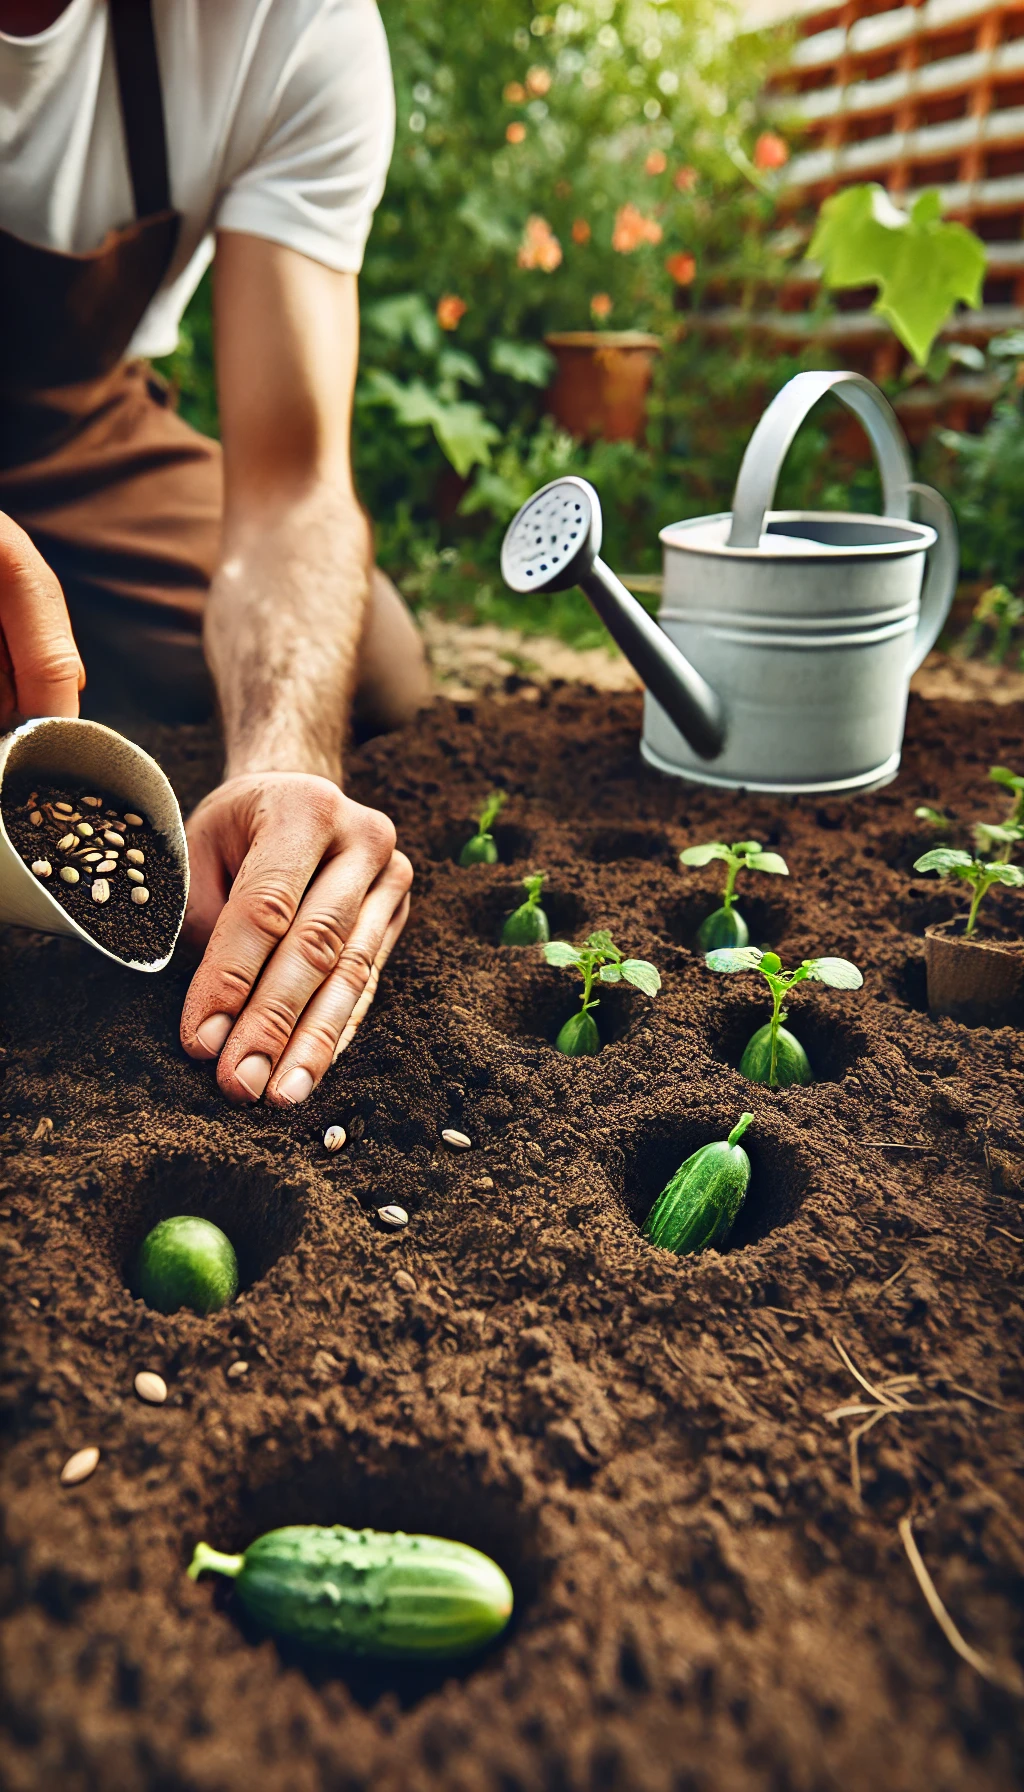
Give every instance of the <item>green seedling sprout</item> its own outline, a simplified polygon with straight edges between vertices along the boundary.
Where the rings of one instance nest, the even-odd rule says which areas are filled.
[[[600,1049],[599,1033],[591,1011],[599,1005],[599,998],[592,996],[595,981],[609,986],[625,982],[651,997],[656,996],[661,986],[661,978],[656,968],[647,961],[623,957],[607,931],[600,930],[591,934],[580,948],[558,941],[548,943],[544,949],[546,961],[554,967],[572,969],[583,978],[583,988],[580,1010],[563,1025],[555,1042],[558,1050],[571,1056],[596,1054]]]
[[[952,825],[951,819],[944,813],[928,805],[921,805],[914,810],[915,818],[927,822],[938,832],[948,831]]]
[[[717,948],[746,946],[750,933],[745,921],[733,905],[737,874],[742,870],[755,870],[777,875],[788,875],[788,867],[781,855],[764,849],[758,842],[746,841],[730,845],[720,842],[712,842],[684,849],[680,854],[680,863],[693,869],[721,859],[727,866],[722,905],[706,917],[697,933],[695,942],[698,949],[705,952]]]
[[[501,935],[501,944],[519,946],[548,942],[550,935],[548,918],[540,904],[540,897],[546,874],[539,872],[524,877],[522,883],[527,892],[527,900],[507,917]]]
[[[507,800],[506,792],[498,790],[489,795],[478,817],[476,833],[464,844],[459,857],[459,866],[466,867],[477,863],[492,864],[498,863],[498,853],[496,843],[490,831],[495,818]]]
[[[966,938],[975,932],[979,908],[986,893],[995,884],[1018,888],[1024,886],[1024,868],[1000,859],[985,861],[963,850],[944,848],[934,848],[915,861],[914,870],[923,873],[934,871],[941,878],[951,877],[968,885],[973,893],[964,934]],[[1010,833],[1010,829],[986,828],[985,833]],[[1024,830],[1013,829],[1014,838],[1024,837]]]
[[[1013,799],[1011,809],[1005,820],[1005,825],[1017,828],[1024,828],[1024,776],[1016,774],[1006,767],[996,766],[989,769],[989,778],[1001,785],[1011,793]]]
[[[788,1015],[782,1004],[790,989],[804,980],[818,981],[832,988],[849,990],[861,988],[864,980],[857,966],[841,958],[825,957],[804,961],[792,971],[785,971],[777,954],[747,947],[713,950],[706,957],[707,967],[718,972],[730,974],[756,969],[765,976],[772,994],[773,1008],[771,1020],[754,1034],[748,1043],[739,1066],[740,1073],[750,1080],[774,1088],[812,1081],[811,1069],[803,1046],[782,1026]]]

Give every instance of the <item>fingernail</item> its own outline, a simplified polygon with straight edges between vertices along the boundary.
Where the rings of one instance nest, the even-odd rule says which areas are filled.
[[[303,1102],[311,1093],[313,1086],[313,1077],[306,1069],[297,1067],[288,1071],[278,1085],[277,1094],[289,1102],[295,1104]]]
[[[212,1054],[217,1055],[225,1043],[234,1023],[230,1015],[221,1013],[210,1016],[197,1028],[196,1035],[197,1042]]]
[[[270,1058],[262,1054],[251,1054],[242,1060],[236,1068],[235,1076],[245,1089],[255,1098],[262,1096],[269,1078],[272,1066]]]

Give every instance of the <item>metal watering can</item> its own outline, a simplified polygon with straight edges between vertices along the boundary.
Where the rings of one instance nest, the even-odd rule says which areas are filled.
[[[908,447],[894,412],[872,382],[854,372],[806,372],[790,380],[767,409],[747,445],[731,510],[664,528],[664,585],[658,626],[600,558],[601,514],[597,493],[587,482],[570,475],[544,487],[524,504],[507,529],[501,556],[502,577],[513,591],[558,590],[579,584],[647,687],[641,753],[657,769],[707,785],[788,794],[869,790],[891,781],[899,766],[910,677],[936,641],[952,602],[958,575],[958,541],[953,514],[938,492],[913,482]],[[831,391],[859,417],[871,441],[881,476],[885,515],[771,510],[775,489],[788,449],[814,404]],[[912,495],[926,521],[910,521]]]

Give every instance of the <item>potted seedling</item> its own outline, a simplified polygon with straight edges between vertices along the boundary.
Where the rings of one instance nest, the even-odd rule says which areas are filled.
[[[832,988],[849,990],[861,988],[864,980],[857,966],[841,958],[825,957],[804,961],[792,970],[786,972],[777,954],[748,946],[711,951],[706,958],[707,966],[714,971],[730,974],[757,969],[767,979],[773,1003],[771,1019],[754,1033],[745,1049],[739,1065],[740,1073],[751,1081],[776,1089],[812,1081],[812,1070],[803,1046],[782,1024],[788,1016],[783,1001],[792,987],[806,980],[816,981]]]
[[[499,790],[490,793],[477,819],[477,832],[463,844],[459,858],[459,866],[466,867],[476,864],[496,864],[499,856],[496,843],[490,830],[496,817],[507,800],[506,793]]]
[[[501,935],[501,944],[519,946],[547,942],[551,936],[548,918],[540,904],[540,897],[546,874],[539,872],[524,877],[522,883],[527,892],[527,900],[512,912],[504,922]]]
[[[745,946],[749,940],[749,930],[745,921],[734,905],[735,883],[740,871],[754,870],[777,875],[788,875],[788,867],[781,855],[764,849],[758,842],[747,841],[727,845],[721,842],[711,842],[684,849],[680,854],[680,862],[687,867],[698,868],[717,860],[725,863],[727,868],[721,906],[706,917],[698,930],[695,941],[696,947],[705,952],[718,948]]]
[[[656,967],[646,961],[623,957],[607,931],[601,930],[591,934],[580,948],[560,941],[548,943],[544,949],[546,961],[553,966],[569,969],[582,978],[583,986],[580,1009],[564,1023],[555,1041],[558,1050],[569,1056],[597,1054],[601,1043],[592,1011],[599,1005],[599,998],[592,996],[595,982],[605,985],[628,984],[651,997],[657,995],[662,983]]]
[[[725,1141],[716,1141],[700,1148],[681,1165],[655,1202],[641,1231],[652,1243],[680,1255],[696,1254],[710,1247],[720,1248],[727,1240],[745,1198],[751,1171],[749,1160],[739,1141],[755,1117],[749,1112],[743,1113]]]
[[[1024,995],[1024,942],[1000,942],[976,938],[979,910],[987,892],[995,885],[1013,888],[1024,887],[1024,867],[1008,862],[1008,856],[1024,837],[1024,829],[1008,824],[980,824],[976,830],[977,854],[948,847],[933,848],[915,861],[915,872],[931,872],[967,886],[971,894],[969,913],[950,921],[929,925],[925,930],[925,953],[929,1012],[935,1016],[946,1016],[969,1026],[999,1026],[1019,1023]],[[996,848],[999,856],[985,856]]]

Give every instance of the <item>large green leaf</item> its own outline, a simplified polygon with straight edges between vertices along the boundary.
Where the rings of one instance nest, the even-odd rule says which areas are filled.
[[[941,876],[960,874],[966,869],[972,868],[975,862],[970,853],[960,849],[940,847],[931,849],[914,862],[914,870],[920,872],[934,871]]]
[[[643,993],[651,997],[655,996],[661,988],[661,977],[655,966],[646,961],[626,959],[621,966],[622,975],[626,981]]]
[[[702,867],[715,860],[727,860],[732,856],[729,846],[720,842],[711,842],[684,849],[679,855],[681,863],[689,867]]]
[[[761,949],[748,946],[736,948],[722,948],[714,950],[706,955],[706,965],[714,971],[731,974],[759,967],[763,956]]]
[[[511,341],[498,339],[491,348],[490,363],[493,370],[519,382],[541,388],[546,387],[551,379],[555,364],[553,355],[543,345],[536,343]]]
[[[876,284],[880,290],[873,309],[885,318],[920,366],[926,366],[933,341],[958,301],[977,307],[986,265],[984,246],[966,226],[941,220],[938,189],[922,192],[909,215],[897,209],[881,186],[870,184],[850,187],[824,201],[808,254],[822,264],[826,286],[836,289]]]
[[[412,292],[393,296],[364,305],[362,313],[363,324],[394,343],[407,339],[424,354],[437,350],[441,340],[441,332],[434,313],[421,293]]]
[[[459,475],[465,477],[475,464],[489,462],[491,444],[500,439],[500,431],[486,416],[481,406],[467,401],[445,402],[421,380],[415,379],[404,385],[384,370],[371,368],[367,373],[362,395],[362,402],[390,405],[399,423],[406,427],[431,426],[441,448]]]
[[[849,961],[835,957],[822,957],[805,963],[810,978],[820,981],[831,988],[851,990],[860,988],[863,983],[863,976],[859,969]]]

